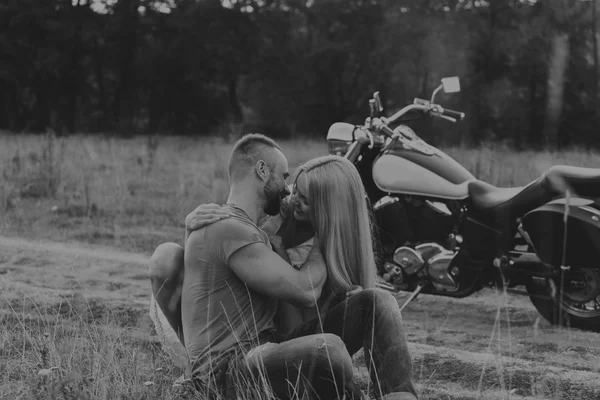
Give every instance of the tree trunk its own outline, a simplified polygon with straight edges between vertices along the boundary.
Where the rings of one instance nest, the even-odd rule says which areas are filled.
[[[44,132],[50,126],[51,120],[51,111],[49,90],[49,86],[46,78],[37,77],[35,87],[35,115],[34,119],[26,128],[38,132]]]
[[[79,0],[73,4],[71,9],[73,18],[73,21],[77,21],[73,34],[72,41],[72,50],[70,56],[68,71],[65,71],[64,82],[67,89],[67,109],[64,117],[66,121],[66,125],[70,133],[74,133],[76,129],[77,109],[78,83],[80,76],[80,63],[82,52],[82,13],[79,12],[83,6]]]
[[[421,79],[421,84],[422,82],[421,89],[421,94],[422,98],[427,99],[428,99],[430,94],[428,91],[428,87],[430,75],[429,66],[427,64],[423,70],[423,73]]]
[[[530,74],[529,81],[529,115],[528,140],[528,145],[539,143],[539,138],[540,134],[539,129],[539,124],[537,114],[537,110],[538,106],[537,97],[538,79],[535,70]]]
[[[228,92],[230,104],[232,115],[234,122],[243,122],[243,117],[242,110],[238,98],[237,91],[238,85],[238,81],[237,77],[233,77],[229,79],[228,86]]]
[[[140,0],[122,0],[123,14],[121,33],[122,43],[120,47],[119,62],[119,84],[115,98],[115,114],[119,127],[122,131],[131,129],[133,120],[133,103],[132,105],[134,85],[132,83],[134,54],[136,49],[137,35],[137,27],[139,18],[138,9],[140,5]]]
[[[100,106],[102,113],[102,118],[97,127],[104,131],[108,126],[107,122],[109,119],[109,115],[108,102],[104,77],[104,55],[100,37],[95,40],[94,53],[94,71],[99,93]]]
[[[544,130],[545,144],[551,148],[557,148],[560,146],[559,139],[559,123],[563,107],[564,85],[570,48],[569,47],[569,35],[563,32],[556,32],[552,40],[552,47],[550,61],[548,69],[546,114]]]
[[[16,117],[15,112],[18,107],[18,105],[15,94],[15,86],[11,84],[0,83],[0,95],[1,93],[0,104],[2,104],[0,111],[0,129],[6,129],[10,131],[15,130],[15,125]]]
[[[598,73],[598,50],[597,17],[597,0],[592,0],[592,26],[593,58],[594,59],[593,82],[592,93],[594,101],[596,105],[597,110],[599,101],[598,96],[598,82],[599,78]]]

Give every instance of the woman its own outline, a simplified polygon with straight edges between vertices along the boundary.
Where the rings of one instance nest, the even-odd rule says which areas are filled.
[[[321,238],[321,251],[326,260],[328,276],[323,293],[316,307],[311,309],[300,309],[282,301],[278,314],[279,328],[280,334],[285,334],[300,324],[316,317],[320,313],[326,312],[334,301],[339,302],[343,294],[352,295],[364,288],[375,288],[376,266],[371,232],[373,228],[369,214],[368,201],[359,175],[354,166],[345,158],[336,156],[326,156],[310,160],[299,168],[292,190],[288,205],[282,208],[282,213],[276,219],[271,217],[271,229],[279,225],[276,231],[282,243],[276,237],[273,241],[275,249],[282,257],[293,264],[301,265],[310,251],[315,233]]]
[[[333,333],[341,337],[351,355],[364,348],[367,365],[374,368],[371,374],[373,383],[382,386],[374,388],[378,395],[386,395],[385,399],[415,399],[416,394],[411,376],[412,365],[406,345],[398,304],[391,294],[375,288],[376,265],[372,236],[373,227],[369,213],[368,200],[360,176],[352,163],[343,157],[335,156],[324,156],[309,161],[299,168],[288,203],[283,207],[279,216],[266,218],[262,223],[262,228],[271,234],[274,250],[291,264],[301,265],[310,251],[315,235],[320,238],[319,243],[327,265],[327,279],[320,298],[314,308],[302,309],[281,301],[278,313],[278,329],[281,341],[320,332]],[[186,218],[186,228],[193,230],[227,217],[226,213],[213,205],[201,205]]]

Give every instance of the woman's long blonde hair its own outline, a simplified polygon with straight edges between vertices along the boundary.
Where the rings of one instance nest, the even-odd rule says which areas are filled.
[[[351,289],[353,285],[360,285],[364,288],[375,287],[376,265],[373,243],[373,224],[368,205],[369,200],[357,169],[348,159],[339,156],[329,155],[313,159],[300,166],[296,179],[303,173],[307,177],[308,191],[309,217],[319,241],[321,249],[327,264],[329,285],[332,291],[337,294],[343,293]]]

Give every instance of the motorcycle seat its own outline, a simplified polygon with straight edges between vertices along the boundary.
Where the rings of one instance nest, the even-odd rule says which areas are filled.
[[[474,180],[468,183],[469,194],[475,206],[481,210],[490,209],[507,202],[514,198],[517,194],[523,190],[523,187],[504,188],[498,187],[480,180]]]

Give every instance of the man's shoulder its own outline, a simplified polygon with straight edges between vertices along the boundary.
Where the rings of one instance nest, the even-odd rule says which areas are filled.
[[[218,242],[240,236],[247,237],[252,240],[259,241],[264,241],[264,232],[256,226],[241,219],[233,217],[220,220],[206,227],[205,228],[205,239]]]
[[[267,234],[250,221],[232,216],[231,217],[218,221],[204,228],[203,245],[206,251],[210,251],[216,257],[224,264],[229,264],[229,260],[232,254],[238,250],[252,244],[259,244],[266,246],[270,249],[270,243]]]
[[[225,218],[211,224],[207,226],[209,232],[214,233],[222,231],[226,231],[230,229],[238,230],[239,229],[245,229],[258,230],[258,227],[246,221],[235,216],[230,216],[229,218]]]

